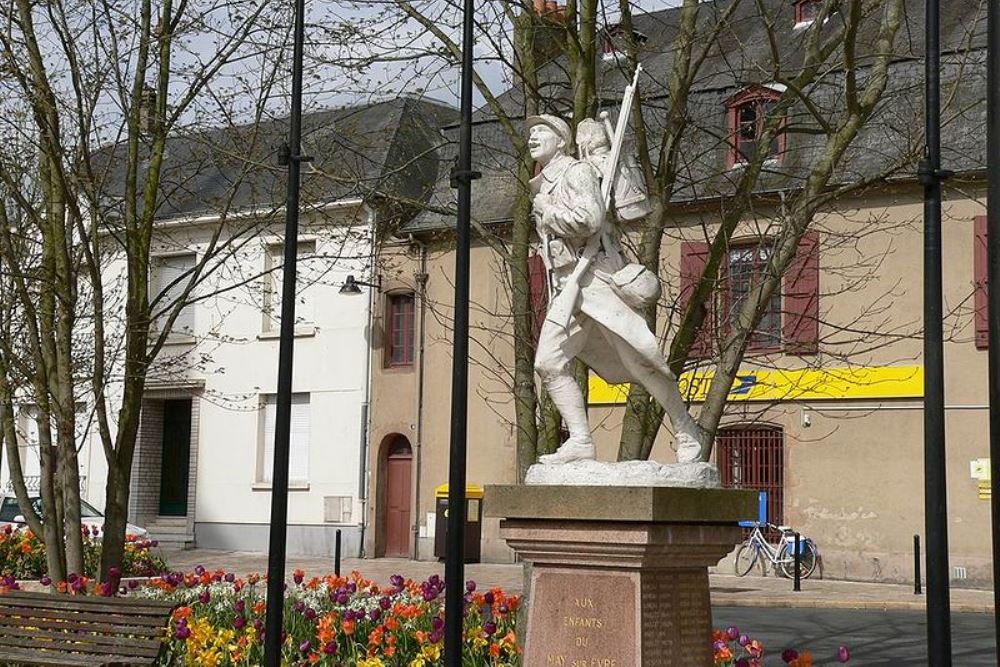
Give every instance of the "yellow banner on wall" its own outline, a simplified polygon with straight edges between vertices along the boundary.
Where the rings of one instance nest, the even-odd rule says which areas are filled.
[[[756,370],[738,372],[729,394],[729,400],[737,401],[834,400],[861,399],[923,398],[923,366],[886,366],[871,367],[792,370]],[[589,404],[594,405],[610,405],[625,404],[628,393],[628,385],[611,385],[592,373],[589,380]],[[704,402],[714,373],[709,371],[697,371],[683,374],[679,382],[682,395],[688,400],[694,402]]]

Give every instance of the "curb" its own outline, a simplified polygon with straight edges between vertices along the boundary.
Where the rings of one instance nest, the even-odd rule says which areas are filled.
[[[732,597],[724,593],[717,595],[713,593],[711,597],[712,606],[722,606],[746,608],[782,608],[859,610],[878,611],[907,611],[922,612],[926,610],[926,603],[922,601],[907,602],[903,601],[880,601],[840,599],[800,598],[784,598],[776,599],[764,597],[753,598],[743,597]],[[951,612],[956,613],[992,614],[994,610],[992,605],[961,603],[951,603]]]

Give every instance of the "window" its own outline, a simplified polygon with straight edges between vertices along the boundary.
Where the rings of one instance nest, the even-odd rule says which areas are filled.
[[[739,314],[752,289],[757,285],[769,262],[773,247],[769,244],[755,244],[732,247],[729,251],[727,266],[727,277],[728,324],[731,328],[736,326]],[[751,335],[747,345],[747,350],[775,349],[781,346],[781,290],[776,290],[764,307],[758,326]]]
[[[388,294],[386,312],[386,337],[385,360],[386,366],[408,366],[413,364],[414,358],[415,299],[413,293]]]
[[[748,342],[747,350],[760,352],[782,350],[785,354],[802,356],[817,354],[819,337],[819,233],[810,229],[801,238],[795,255],[782,277],[781,289],[772,296],[755,331]],[[771,244],[754,239],[754,243],[732,244],[720,269],[721,289],[715,289],[704,301],[705,318],[693,341],[690,353],[691,358],[706,358],[712,355],[720,329],[723,334],[731,328],[735,315],[766,266],[772,251]],[[709,243],[697,241],[681,243],[680,274],[680,302],[685,311],[692,307],[692,298],[708,263],[710,248]]]
[[[795,4],[795,20],[796,24],[807,24],[813,22],[818,16],[823,7],[824,0],[798,0]]]
[[[266,273],[263,300],[263,331],[276,331],[280,329],[281,301],[283,278],[284,249],[282,244],[271,244],[266,247],[265,262]],[[297,247],[297,257],[295,319],[296,326],[308,325],[314,321],[311,301],[307,289],[312,282],[310,260],[315,255],[316,245],[314,241],[300,241]]]
[[[603,59],[614,59],[621,50],[621,47],[626,38],[625,28],[620,24],[614,24],[608,26],[601,31],[601,46]],[[636,46],[640,46],[646,43],[648,37],[639,31],[633,30],[632,35],[633,40]]]
[[[754,158],[758,151],[766,151],[765,155],[767,159],[780,160],[784,152],[784,134],[780,126],[768,146],[762,146],[763,134],[768,114],[781,95],[779,90],[762,86],[755,86],[735,96],[727,103],[730,143],[730,147],[727,164],[730,168],[743,164]]]
[[[768,523],[779,525],[784,524],[783,515],[783,432],[781,428],[768,426],[734,427],[720,429],[717,438],[717,456],[722,485],[727,488],[763,491],[767,493],[766,510]],[[778,536],[767,531],[773,540]]]
[[[196,264],[196,254],[186,254],[155,257],[153,263],[153,278],[151,282],[153,290],[150,296],[151,303],[155,302],[151,309],[155,318],[154,327],[159,330],[164,326],[176,303],[180,298],[188,284],[190,275]],[[194,332],[195,316],[193,304],[187,304],[181,309],[172,326],[171,334],[191,336]]]
[[[310,409],[310,395],[306,393],[297,393],[292,395],[289,458],[289,483],[304,483],[308,481],[308,472],[311,426]],[[270,485],[272,478],[277,400],[276,395],[270,394],[263,397],[262,410],[262,440],[258,465],[258,482]]]

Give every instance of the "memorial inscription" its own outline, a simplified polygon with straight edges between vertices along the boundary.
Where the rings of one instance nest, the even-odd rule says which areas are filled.
[[[638,618],[637,581],[633,573],[582,575],[578,572],[553,568],[538,568],[532,573],[534,596],[531,606],[525,661],[525,666],[584,667],[632,667],[638,664],[636,655]]]

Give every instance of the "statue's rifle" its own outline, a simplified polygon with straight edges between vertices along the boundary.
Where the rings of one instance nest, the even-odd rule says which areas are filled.
[[[601,229],[592,235],[580,256],[573,271],[567,278],[560,292],[551,303],[546,318],[567,329],[571,326],[573,311],[580,294],[580,282],[600,249],[603,233]],[[604,216],[611,205],[611,199],[620,161],[623,144],[639,76],[642,70],[641,65],[637,65],[632,82],[625,89],[611,146],[611,151],[605,164],[605,171],[602,175],[602,226]]]

